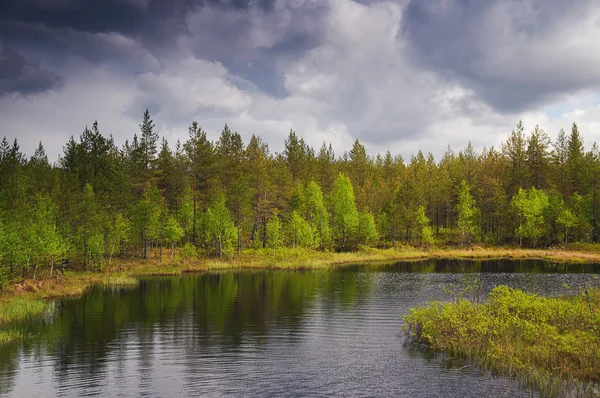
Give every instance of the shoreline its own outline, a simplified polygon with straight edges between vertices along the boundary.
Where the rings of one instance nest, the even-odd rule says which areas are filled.
[[[161,263],[158,258],[142,259],[113,259],[110,265],[105,266],[103,272],[87,271],[67,271],[63,274],[57,274],[51,278],[31,279],[7,286],[0,295],[0,344],[18,339],[14,331],[10,331],[10,325],[47,313],[50,300],[80,296],[96,286],[117,287],[136,286],[140,277],[151,276],[175,276],[187,273],[199,273],[211,271],[242,269],[306,270],[324,269],[352,264],[369,263],[374,265],[389,262],[437,260],[539,260],[564,264],[581,264],[600,263],[600,246],[595,250],[571,250],[567,249],[555,250],[548,249],[488,248],[451,249],[435,248],[425,251],[419,248],[405,247],[386,249],[364,248],[360,251],[339,253],[323,252],[301,249],[283,249],[274,253],[268,250],[245,250],[231,261],[219,259],[183,259],[176,257],[171,260],[169,254],[165,255]]]
[[[103,284],[119,284],[121,279],[149,276],[175,276],[187,273],[199,273],[216,270],[239,269],[310,270],[360,263],[376,263],[396,261],[453,260],[538,260],[563,264],[589,264],[600,263],[600,245],[594,250],[494,248],[480,248],[457,249],[433,248],[426,251],[418,248],[408,247],[388,249],[365,248],[359,251],[338,253],[298,249],[283,249],[274,254],[267,250],[245,250],[231,261],[216,258],[202,259],[183,259],[175,257],[171,260],[167,254],[161,263],[158,258],[140,259],[113,259],[110,265],[105,267],[103,271],[76,271],[68,270],[51,278],[29,279],[7,286],[0,294],[0,305],[10,297],[23,296],[39,299],[46,299],[81,296],[90,287]]]

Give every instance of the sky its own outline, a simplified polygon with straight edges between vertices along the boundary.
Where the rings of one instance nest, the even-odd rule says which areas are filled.
[[[593,0],[89,0],[0,0],[0,137],[17,138],[26,155],[30,155],[41,140],[51,160],[57,159],[70,135],[77,137],[97,119],[102,133],[112,135],[119,146],[138,132],[143,112],[148,107],[160,134],[172,144],[186,140],[190,123],[196,119],[211,139],[217,139],[225,123],[247,142],[253,133],[262,136],[273,152],[283,151],[283,142],[292,128],[317,150],[325,140],[340,156],[358,138],[370,154],[388,151],[408,158],[419,150],[441,156],[449,145],[458,152],[470,141],[476,149],[500,145],[521,118],[528,133],[538,123],[553,139],[562,127],[568,132],[573,122],[577,122],[587,148],[600,137],[600,6]]]

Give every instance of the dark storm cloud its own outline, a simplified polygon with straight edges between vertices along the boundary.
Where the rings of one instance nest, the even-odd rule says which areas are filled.
[[[600,77],[597,72],[576,69],[578,63],[587,62],[585,53],[573,53],[572,47],[560,45],[565,41],[572,38],[572,34],[566,33],[561,37],[561,32],[586,20],[597,4],[595,1],[578,0],[567,2],[560,0],[495,0],[491,1],[469,0],[411,0],[405,8],[402,33],[407,39],[416,62],[474,90],[475,95],[500,111],[508,112],[529,109],[565,94],[600,84]]]
[[[140,5],[130,1],[116,0],[90,1],[64,0],[51,1],[37,0],[5,0],[0,3],[0,14],[3,20],[19,21],[25,23],[42,24],[51,28],[71,28],[77,30],[91,32],[113,32],[132,33],[141,27],[144,12]]]
[[[28,62],[23,56],[13,49],[0,43],[0,95],[5,93],[18,92],[24,94],[36,94],[56,87],[62,84],[62,80],[59,76],[34,62]]]
[[[160,29],[167,20],[174,18],[183,18],[188,11],[205,6],[228,7],[239,9],[251,7],[272,8],[272,0],[253,1],[249,0],[152,0],[148,1],[124,0],[93,0],[89,1],[71,0],[57,0],[53,1],[39,0],[2,0],[0,4],[0,15],[2,20],[13,20],[25,23],[39,23],[52,28],[69,28],[81,31],[106,33],[115,32],[133,36],[137,33],[149,32],[153,29]]]
[[[51,1],[38,0],[0,0],[0,37],[5,45],[12,49],[0,64],[0,78],[2,82],[2,93],[15,92],[26,94],[52,89],[61,81],[58,72],[64,70],[64,64],[72,56],[81,57],[93,63],[112,63],[122,70],[133,74],[156,70],[157,61],[151,59],[154,55],[173,51],[174,43],[179,37],[190,34],[187,24],[189,14],[207,7],[225,10],[246,10],[251,8],[269,12],[273,6],[273,0],[252,1],[248,0],[101,0],[94,1],[62,0]],[[37,66],[40,62],[49,67],[54,66],[55,71]],[[119,40],[111,34],[118,34],[130,41]],[[27,61],[20,54],[28,54]]]

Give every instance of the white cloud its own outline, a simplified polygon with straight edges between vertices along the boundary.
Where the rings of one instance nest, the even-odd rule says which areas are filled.
[[[576,59],[600,64],[597,53],[586,54],[595,42],[588,37],[598,28],[590,20],[536,37],[505,28],[506,35],[496,39],[498,51],[475,47],[485,55],[479,58],[474,79],[492,77],[518,85],[520,77],[538,74],[541,82],[557,74],[560,85],[573,88],[568,95],[525,111],[508,112],[496,109],[477,91],[478,87],[462,79],[454,79],[416,63],[404,30],[406,6],[388,0],[364,5],[350,0],[330,0],[326,6],[318,2],[322,14],[318,20],[319,37],[309,49],[293,52],[286,48],[286,56],[279,59],[275,50],[289,35],[318,23],[309,19],[299,24],[295,12],[308,7],[313,13],[317,2],[277,2],[273,14],[255,10],[247,12],[206,8],[188,17],[190,35],[181,37],[170,53],[157,59],[145,54],[144,69],[133,76],[102,64],[78,60],[61,90],[30,97],[14,96],[0,99],[0,114],[7,132],[16,132],[30,155],[38,140],[44,141],[51,159],[56,157],[70,134],[77,135],[97,118],[104,133],[114,132],[118,145],[137,132],[143,109],[149,107],[160,133],[172,142],[187,139],[187,128],[194,119],[216,140],[225,123],[248,139],[253,133],[261,136],[274,151],[280,151],[291,127],[317,150],[323,141],[331,142],[339,156],[351,147],[355,138],[359,138],[371,153],[390,151],[408,158],[419,150],[430,151],[439,159],[449,144],[458,152],[471,140],[477,150],[493,145],[498,147],[519,120],[523,119],[527,132],[537,123],[554,138],[560,128],[569,129],[573,120],[577,121],[588,145],[600,137],[600,106],[594,103],[596,91],[584,85],[587,80],[593,81],[598,71],[585,71],[585,65],[570,65],[559,51],[548,56],[552,66],[538,62],[551,48],[553,41],[562,52],[579,54]],[[259,86],[216,59],[239,56],[251,60],[264,55],[265,48],[272,52],[285,95],[278,96],[259,90]],[[516,23],[507,16],[515,12],[499,6],[488,9],[490,27],[481,31],[481,47],[492,34],[500,32],[504,23]],[[246,25],[246,36],[235,40],[227,47],[228,39],[210,35],[210,27],[220,24],[225,32],[237,23]],[[132,41],[112,34],[101,37],[107,47],[115,46],[144,54]],[[218,40],[211,50],[199,51],[213,38]],[[526,8],[522,19],[537,18]],[[515,57],[524,62],[506,66]],[[562,33],[568,39],[558,43]],[[554,116],[548,116],[548,109],[554,109]],[[563,76],[571,70],[575,76]]]
[[[131,103],[135,91],[134,82],[126,78],[98,70],[91,70],[86,74],[81,74],[68,80],[61,90],[55,90],[33,96],[14,95],[0,99],[0,108],[2,112],[3,128],[10,139],[12,133],[20,142],[22,151],[31,156],[38,142],[42,141],[50,160],[56,160],[62,152],[62,148],[71,135],[78,137],[86,125],[90,128],[94,121],[98,120],[102,132],[106,135],[114,133],[116,143],[123,143],[125,139],[130,138],[138,129],[138,123],[123,113]]]

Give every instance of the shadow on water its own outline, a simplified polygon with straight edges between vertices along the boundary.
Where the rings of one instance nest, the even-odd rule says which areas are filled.
[[[354,270],[362,269],[376,271],[412,273],[543,273],[560,273],[564,274],[575,273],[596,274],[600,273],[600,264],[576,264],[556,263],[539,260],[506,260],[502,259],[484,260],[460,260],[452,259],[450,260],[431,260],[389,263],[367,268],[369,266],[361,265],[354,265]]]
[[[356,265],[320,271],[238,271],[143,279],[136,288],[111,290],[95,289],[80,298],[60,301],[51,319],[30,321],[19,326],[30,337],[21,342],[0,346],[0,395],[31,396],[36,394],[175,395],[287,394],[453,396],[467,396],[487,392],[520,391],[513,381],[490,377],[476,367],[457,369],[463,366],[407,349],[398,334],[408,308],[436,299],[444,299],[442,288],[461,281],[465,274],[477,274],[485,292],[500,283],[542,294],[563,294],[565,282],[575,289],[600,270],[598,265],[563,265],[534,261],[483,261],[434,260],[377,265]],[[424,378],[434,383],[425,390],[418,385]]]

